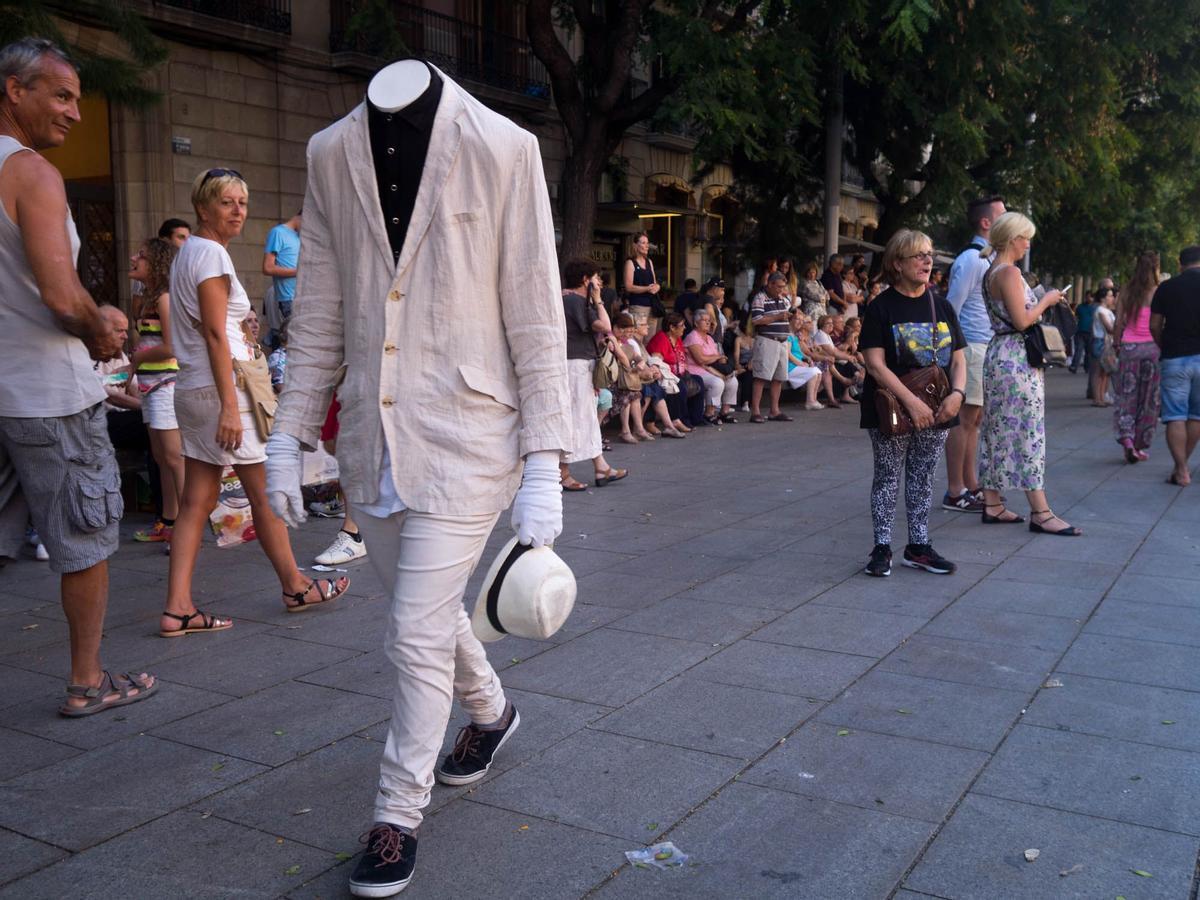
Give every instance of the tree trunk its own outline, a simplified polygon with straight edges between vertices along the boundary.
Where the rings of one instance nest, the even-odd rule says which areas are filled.
[[[600,141],[589,140],[571,149],[565,162],[562,183],[562,239],[559,252],[562,263],[573,258],[588,258],[592,251],[600,181],[608,155],[606,146]]]

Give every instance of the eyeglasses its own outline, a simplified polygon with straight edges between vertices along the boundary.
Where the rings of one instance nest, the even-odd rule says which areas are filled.
[[[907,256],[902,258],[907,260],[914,259],[925,261],[932,261],[935,255],[930,251],[925,251]]]
[[[201,183],[202,185],[212,178],[231,176],[241,179],[243,178],[240,172],[232,169],[220,168],[215,168],[207,171]]]

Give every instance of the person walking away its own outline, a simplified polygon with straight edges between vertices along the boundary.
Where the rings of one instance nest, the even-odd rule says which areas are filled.
[[[1162,419],[1165,424],[1167,443],[1175,466],[1167,482],[1181,486],[1190,484],[1189,458],[1200,439],[1200,246],[1189,246],[1179,253],[1181,272],[1158,286],[1152,301],[1150,327],[1152,335],[1161,352],[1161,379]]]
[[[934,472],[944,449],[947,430],[955,425],[964,396],[966,378],[965,341],[952,305],[931,295],[928,283],[933,266],[933,241],[921,232],[902,229],[890,239],[883,252],[882,271],[892,286],[866,307],[859,346],[867,367],[860,409],[860,424],[870,435],[873,454],[871,509],[875,543],[864,571],[870,576],[885,577],[891,574],[891,538],[902,472],[904,476],[908,540],[903,556],[903,565],[937,574],[952,574],[957,566],[940,555],[929,542],[928,519],[932,504]],[[935,412],[900,380],[909,372],[933,365],[941,367],[951,388]],[[892,392],[910,416],[914,429],[906,435],[888,435],[882,430],[875,402],[879,387]]]
[[[76,266],[80,245],[60,172],[36,151],[61,146],[79,120],[80,81],[74,65],[61,49],[44,39],[24,38],[0,49],[0,350],[0,473],[11,466],[20,488],[9,493],[1,518],[30,516],[50,555],[49,568],[61,576],[61,600],[70,638],[70,676],[60,714],[77,718],[149,698],[158,691],[157,679],[145,672],[116,674],[102,669],[100,651],[109,587],[107,559],[116,551],[123,508],[118,467],[108,435],[103,403],[107,394],[93,371],[93,360],[108,360],[122,352],[122,341],[79,281]],[[36,390],[30,390],[30,376],[36,377]]]
[[[1113,345],[1118,348],[1118,367],[1114,387],[1115,402],[1113,423],[1116,440],[1123,449],[1126,462],[1135,463],[1149,458],[1148,450],[1153,441],[1161,406],[1159,350],[1150,331],[1151,303],[1159,282],[1159,255],[1151,250],[1138,255],[1133,278],[1120,290]]]
[[[946,444],[947,490],[942,500],[942,509],[980,514],[985,501],[977,478],[979,428],[983,411],[983,372],[984,358],[993,333],[982,291],[982,281],[991,263],[979,252],[986,244],[992,225],[1006,210],[1002,196],[991,196],[974,200],[967,205],[966,216],[974,236],[959,253],[951,267],[946,297],[957,314],[967,344],[964,351],[967,373],[964,399],[957,426],[949,430]]]
[[[295,292],[301,245],[302,209],[287,221],[273,227],[269,232],[265,243],[262,272],[272,280],[269,298],[264,298],[264,311],[269,322],[268,344],[273,350],[277,344],[278,332],[291,316]]]
[[[780,397],[788,376],[788,350],[790,303],[787,294],[787,276],[782,272],[777,271],[768,276],[766,286],[754,294],[750,302],[750,317],[754,327],[754,341],[752,361],[753,382],[750,403],[750,423],[762,423],[766,421],[792,421],[792,417],[780,411]],[[762,415],[760,409],[763,392],[768,386],[770,391],[770,410],[768,418]]]
[[[991,228],[988,245],[981,253],[994,253],[993,261],[983,283],[984,296],[994,333],[984,361],[984,407],[979,460],[980,481],[985,493],[985,507],[981,516],[983,524],[1016,524],[1026,520],[1006,508],[1000,492],[1009,487],[1024,489],[1031,509],[1029,531],[1062,536],[1077,536],[1083,533],[1054,514],[1044,492],[1045,460],[1044,370],[1030,366],[1022,332],[1040,320],[1045,311],[1063,298],[1061,291],[1047,291],[1040,300],[1035,299],[1016,264],[1025,254],[1036,231],[1035,224],[1022,214],[1010,211],[999,217]]]

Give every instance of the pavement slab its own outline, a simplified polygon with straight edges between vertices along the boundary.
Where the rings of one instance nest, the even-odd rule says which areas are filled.
[[[506,673],[505,683],[514,687],[607,706],[619,706],[637,697],[715,652],[711,644],[602,628],[540,654]]]
[[[1086,633],[1079,636],[1064,656],[1057,668],[1062,672],[1200,692],[1200,667],[1196,667],[1196,649],[1189,646]]]
[[[1092,815],[1169,831],[1200,836],[1200,793],[1180,789],[1180,784],[1190,784],[1200,769],[1200,754],[1103,737],[1073,733],[1021,724],[1011,733],[973,789],[980,794]]]
[[[271,766],[277,766],[335,740],[345,737],[388,717],[391,711],[391,703],[376,698],[293,681],[289,681],[154,730],[152,734],[186,745]]]
[[[652,842],[657,834],[671,827],[731,778],[741,767],[740,761],[723,756],[693,751],[597,731],[574,734],[524,765],[503,774],[472,792],[472,800],[632,841],[632,846]]]
[[[922,633],[913,636],[881,662],[879,669],[900,674],[988,687],[1003,688],[1030,693],[1042,683],[1058,658],[1058,653],[1034,648],[957,639]]]
[[[176,744],[149,736],[138,736],[5,781],[2,788],[6,802],[0,805],[0,826],[67,849],[81,850],[104,841],[263,771],[264,767],[251,762]],[[137,779],[113,776],[124,771],[136,772]]]
[[[1192,837],[1066,811],[969,794],[903,884],[907,888],[933,896],[966,900],[993,900],[1000,897],[1086,899],[1118,897],[1178,900],[1189,895],[1199,841]],[[1022,856],[1028,848],[1042,851],[1032,864]],[[1150,879],[1134,874],[1134,869],[1151,873]]]
[[[0,885],[36,871],[68,855],[66,851],[42,842],[33,840],[0,827]]]
[[[808,604],[783,616],[757,631],[754,636],[755,640],[859,655],[882,657],[925,624],[926,618],[853,609]]]
[[[859,898],[1186,897],[1193,891],[1200,832],[1200,676],[1194,661],[1200,640],[1200,505],[1154,467],[1124,465],[1111,440],[1111,414],[1083,400],[1083,379],[1048,372],[1048,494],[1086,536],[1069,541],[980,525],[978,517],[933,509],[932,542],[959,565],[950,577],[897,568],[888,580],[861,574],[870,544],[870,451],[853,410],[797,414],[795,424],[700,430],[686,441],[617,446],[610,461],[633,472],[621,485],[564,497],[564,530],[555,547],[576,573],[578,603],[564,627],[546,642],[509,637],[486,650],[523,722],[479,784],[432,788],[412,898],[772,897]],[[113,561],[102,658],[110,669],[156,672],[164,685],[155,699],[77,722],[57,717],[69,658],[57,575],[27,557],[5,566],[0,616],[0,898],[87,896],[91,900],[192,897],[345,898],[358,836],[369,826],[396,676],[383,648],[387,600],[370,560],[351,566],[352,589],[336,603],[301,616],[287,614],[260,546],[218,550],[207,537],[193,590],[201,607],[236,617],[233,631],[166,641],[156,635],[169,560],[159,547],[130,541],[149,517],[129,514]],[[668,838],[693,857],[681,871],[642,871],[626,865],[622,852]],[[330,542],[341,521],[316,519],[290,534],[303,565]],[[512,534],[503,514],[483,551],[489,561]],[[448,752],[467,717],[456,704],[438,752]],[[471,574],[464,603],[472,607],[487,566]],[[725,472],[694,487],[688,473]],[[1161,429],[1152,454],[1165,460]]]
[[[645,871],[626,866],[598,893],[601,898],[719,898],[742,897],[767,898],[886,898],[934,828],[921,821],[737,782],[730,786],[670,834],[670,839],[691,857],[683,870]]]
[[[1028,696],[1025,692],[943,681],[875,670],[863,677],[820,713],[818,720],[852,730],[858,729],[934,741],[964,748],[992,751],[1025,706]]]
[[[1133,742],[1191,751],[1200,748],[1200,693],[1126,683],[1077,675],[1062,675],[1055,677],[1062,687],[1040,690],[1023,719],[1023,723],[1079,733],[1111,737]]]
[[[592,728],[680,747],[737,757],[749,760],[768,750],[816,711],[817,707],[802,698],[750,688],[704,681],[693,675],[685,674],[592,723]]]
[[[278,841],[274,836],[192,810],[179,811],[129,831],[105,843],[44,869],[0,892],[2,900],[35,897],[77,897],[83,884],[89,897],[133,897],[150,899],[180,897],[222,900],[232,897],[271,900],[337,860],[322,850],[291,841]]]
[[[875,660],[869,657],[747,640],[743,640],[721,651],[691,671],[693,675],[702,680],[767,690],[809,698],[830,699],[858,678],[874,664]]]
[[[813,722],[802,727],[755,764],[739,780],[744,782],[940,824],[990,756],[986,753],[890,735],[856,731],[846,735],[836,726]]]

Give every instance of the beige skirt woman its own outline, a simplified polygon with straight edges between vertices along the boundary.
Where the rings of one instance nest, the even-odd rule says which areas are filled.
[[[250,399],[243,389],[236,388],[243,431],[241,447],[235,451],[227,451],[215,444],[220,410],[220,401],[216,386],[175,391],[175,410],[181,439],[183,456],[214,465],[231,466],[258,464],[266,461],[265,443],[259,438],[250,408]]]

